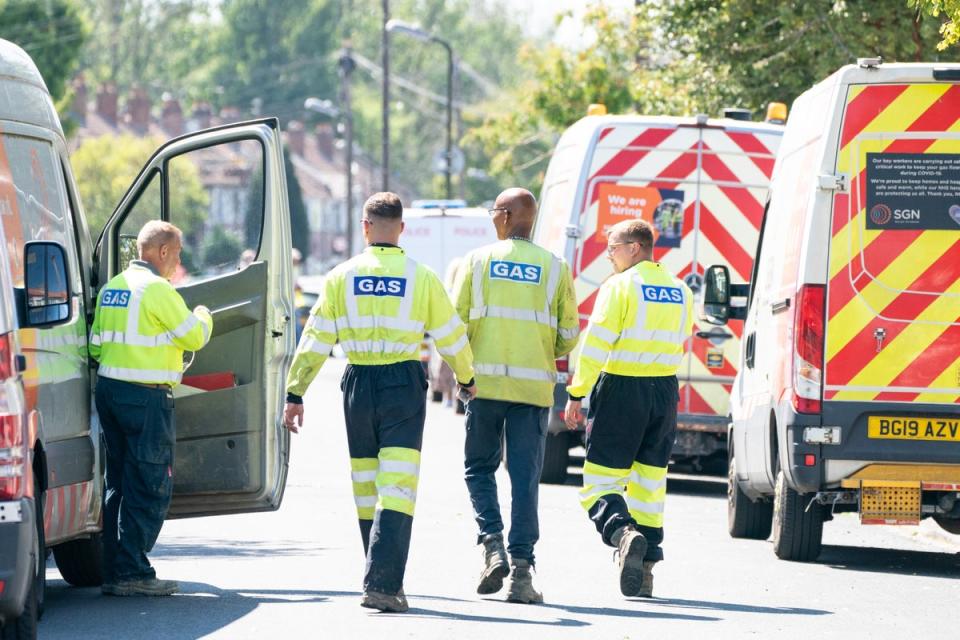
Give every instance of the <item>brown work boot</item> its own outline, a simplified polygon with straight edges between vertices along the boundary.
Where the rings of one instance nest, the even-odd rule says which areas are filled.
[[[169,596],[179,592],[179,586],[176,581],[168,580],[159,580],[155,578],[144,578],[140,579],[123,580],[110,583],[104,583],[101,587],[101,592],[105,595],[119,596],[123,597],[130,596]]]
[[[620,578],[620,589],[622,594],[626,596],[640,596],[644,578],[644,558],[647,547],[647,542],[644,536],[631,525],[627,525],[617,530],[610,539],[616,545],[619,558]],[[652,589],[652,573],[651,575],[651,591]]]
[[[648,561],[643,561],[643,576],[642,583],[638,592],[636,595],[640,597],[646,597],[648,598],[653,596],[653,582],[654,580],[652,570],[656,562]]]
[[[542,593],[537,591],[533,583],[533,576],[535,572],[534,566],[527,560],[513,558],[512,563],[512,568],[509,585],[507,599],[508,602],[528,604],[543,603],[543,598]]]
[[[402,613],[407,611],[409,607],[402,588],[397,594],[393,595],[370,591],[364,591],[360,605],[367,608],[376,609],[383,612],[391,612]]]
[[[485,595],[494,594],[501,590],[504,580],[510,572],[507,555],[503,543],[503,538],[501,534],[491,534],[483,538],[483,549],[484,567],[477,590],[478,594]]]

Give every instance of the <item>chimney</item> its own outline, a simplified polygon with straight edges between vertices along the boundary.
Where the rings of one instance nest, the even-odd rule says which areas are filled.
[[[184,123],[183,112],[179,101],[169,93],[164,92],[163,97],[161,116],[161,125],[165,132],[172,136],[178,136],[184,134]]]
[[[206,102],[198,102],[193,105],[191,117],[196,122],[198,129],[206,129],[212,127],[212,109],[210,104]]]
[[[118,121],[118,99],[115,85],[112,83],[106,83],[101,86],[96,95],[96,113],[112,126],[116,126]]]
[[[85,124],[87,113],[87,107],[88,95],[87,88],[83,74],[81,73],[74,78],[71,84],[73,95],[73,100],[70,112],[81,124]]]
[[[292,119],[287,126],[286,135],[286,142],[288,147],[292,153],[300,156],[304,156],[305,146],[305,133],[303,123]]]
[[[127,118],[130,126],[139,133],[146,133],[150,123],[150,111],[151,103],[146,91],[142,86],[137,85],[133,87],[130,97],[127,102]]]
[[[220,112],[220,117],[223,123],[227,124],[240,121],[241,117],[241,113],[239,108],[232,106],[224,106]]]
[[[323,157],[327,160],[333,161],[335,145],[335,138],[333,126],[329,123],[321,123],[316,126],[315,133],[319,150]]]

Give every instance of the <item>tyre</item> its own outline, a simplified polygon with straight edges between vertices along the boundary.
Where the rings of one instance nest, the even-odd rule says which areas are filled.
[[[553,434],[548,433],[546,437],[544,459],[541,475],[541,482],[549,484],[564,484],[567,478],[567,469],[569,465],[569,451],[570,441],[566,432]]]
[[[955,519],[947,518],[941,515],[934,515],[933,518],[943,530],[951,534],[960,535],[960,519]]]
[[[780,559],[807,562],[815,560],[821,552],[823,523],[822,506],[813,501],[813,494],[800,494],[787,486],[784,474],[781,469],[776,476],[775,497],[773,513],[773,540],[775,553]]]
[[[102,538],[100,533],[96,533],[85,539],[72,540],[54,547],[54,555],[58,569],[66,582],[73,586],[82,587],[100,586],[102,582]]]
[[[35,542],[32,554],[35,564],[33,583],[27,595],[21,615],[17,619],[8,620],[0,630],[0,640],[36,640],[38,623],[43,611],[45,596],[45,578],[46,574],[45,563],[46,556],[43,508],[44,504],[44,495],[40,488],[39,483],[35,481],[34,505],[35,511],[36,533]]]
[[[731,445],[727,466],[728,485],[727,498],[728,532],[731,537],[745,539],[764,540],[768,538],[771,532],[773,516],[773,504],[769,502],[754,502],[741,490],[736,480],[736,461]]]
[[[443,398],[443,391],[431,391],[431,398],[432,402],[437,403],[442,402]]]

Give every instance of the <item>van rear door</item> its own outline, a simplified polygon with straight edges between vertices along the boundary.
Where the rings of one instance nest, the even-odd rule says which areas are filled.
[[[286,372],[294,350],[291,247],[288,198],[278,121],[271,118],[202,131],[172,140],[161,147],[148,162],[105,227],[97,248],[99,279],[101,285],[126,266],[135,253],[135,236],[146,221],[160,218],[179,226],[185,234],[181,270],[171,280],[190,307],[204,303],[213,312],[214,326],[210,344],[195,354],[184,354],[191,363],[180,386],[175,388],[177,435],[171,516],[195,516],[277,509],[285,486],[290,437],[280,422]]]
[[[836,165],[837,173],[849,175],[850,189],[834,198],[828,281],[824,399],[832,401],[956,404],[960,401],[960,169],[960,84],[929,82],[850,85],[847,90]]]

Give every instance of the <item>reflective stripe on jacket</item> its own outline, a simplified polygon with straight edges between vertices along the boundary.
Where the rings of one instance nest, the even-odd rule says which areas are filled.
[[[467,324],[467,332],[474,355],[478,384],[478,397],[548,407],[553,405],[556,380],[555,360],[570,352],[576,344],[579,333],[578,311],[569,267],[558,257],[531,242],[511,239],[502,241],[474,250],[465,257],[459,268],[453,294],[458,313]]]
[[[685,283],[671,274],[659,263],[644,261],[625,271],[610,278],[600,287],[577,361],[573,379],[567,389],[570,395],[581,397],[588,394],[602,371],[613,374],[638,377],[675,375],[683,358],[685,342],[692,332],[693,320],[692,293]]]
[[[196,351],[206,345],[210,338],[213,326],[212,316],[204,310],[194,314],[188,309],[179,293],[167,280],[159,276],[144,262],[134,261],[127,269],[110,280],[99,292],[89,344],[90,356],[99,361],[98,375],[129,382],[179,384],[183,370],[183,350]]]
[[[390,364],[411,360],[418,361],[424,334],[429,332],[439,353],[454,371],[459,382],[467,383],[474,377],[473,358],[464,327],[438,277],[433,271],[410,258],[399,247],[368,247],[364,252],[333,269],[325,279],[323,290],[312,310],[287,377],[287,392],[302,396],[337,342],[341,344],[351,364],[366,365]]]

